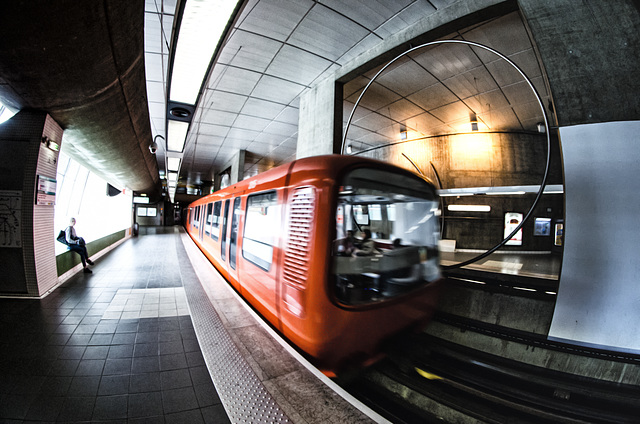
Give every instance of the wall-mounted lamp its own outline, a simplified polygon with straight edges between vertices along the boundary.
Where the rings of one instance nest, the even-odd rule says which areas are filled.
[[[477,116],[475,112],[470,112],[469,116],[470,118],[471,127],[471,131],[478,131],[478,121]]]
[[[544,124],[545,123],[540,122],[538,123],[537,124],[537,131],[542,134],[546,133],[546,128]]]
[[[346,150],[348,154],[351,154],[353,150],[352,147],[353,146],[349,144],[348,146],[347,144],[347,148]]]
[[[160,135],[156,135],[153,140],[149,147],[151,154],[156,154],[158,147],[158,143],[156,142],[157,138],[160,138],[164,140],[164,137]]]

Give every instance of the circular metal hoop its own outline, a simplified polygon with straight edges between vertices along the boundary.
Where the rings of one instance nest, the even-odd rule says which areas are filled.
[[[344,154],[348,131],[355,112],[361,100],[366,92],[376,79],[391,65],[401,58],[419,49],[435,45],[448,44],[460,44],[480,48],[494,54],[504,60],[518,72],[528,84],[534,94],[539,105],[543,116],[547,141],[547,147],[546,164],[543,178],[538,192],[535,199],[525,217],[513,231],[499,243],[492,248],[481,254],[466,261],[456,264],[442,267],[446,269],[452,269],[461,267],[468,265],[486,257],[493,253],[508,242],[523,226],[525,222],[529,219],[542,196],[547,181],[550,165],[550,154],[551,148],[550,133],[550,129],[544,106],[540,97],[532,82],[520,68],[511,60],[499,52],[487,46],[474,42],[463,40],[440,40],[422,44],[418,46],[414,47],[399,55],[382,67],[365,87],[355,103],[348,120],[345,129],[341,147],[341,154]]]

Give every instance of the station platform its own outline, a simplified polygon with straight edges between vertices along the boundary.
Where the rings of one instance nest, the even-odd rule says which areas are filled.
[[[507,274],[516,276],[531,277],[543,279],[556,280],[559,278],[561,263],[561,255],[547,252],[526,252],[504,251],[498,251],[474,263],[465,266],[463,269],[477,270],[492,273]],[[454,265],[466,261],[485,252],[481,250],[476,251],[466,250],[468,251],[441,252],[441,265],[446,266]]]
[[[248,309],[201,253],[181,227],[142,227],[139,236],[129,239],[97,260],[92,274],[79,273],[41,300],[0,298],[0,423],[49,422],[257,423],[387,422],[383,418],[360,403],[312,367]]]

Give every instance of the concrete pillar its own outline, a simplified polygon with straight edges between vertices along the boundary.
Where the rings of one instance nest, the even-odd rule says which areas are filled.
[[[45,142],[49,140],[60,146],[63,132],[59,125],[45,112],[22,111],[0,126],[0,149],[2,160],[0,170],[0,293],[5,294],[29,296],[41,296],[58,284],[55,255],[54,207],[58,152],[53,144]]]
[[[297,150],[296,159],[312,156],[340,153],[342,126],[342,85],[329,78],[303,93],[301,97],[300,116],[299,120]]]
[[[244,178],[244,170],[246,151],[244,150],[239,150],[232,158],[232,159],[228,162],[222,167],[222,171],[217,174],[214,183],[215,191],[225,187],[221,187],[221,181],[224,174],[228,174],[229,178],[228,185],[231,185],[243,180]]]
[[[559,291],[549,336],[555,339],[586,345],[637,352],[640,348],[640,302],[637,295],[637,282],[640,278],[636,252],[640,246],[640,227],[636,224],[640,201],[636,186],[640,178],[638,139],[640,128],[640,83],[636,73],[640,67],[640,35],[637,30],[640,26],[640,12],[636,2],[620,0],[604,2],[579,2],[568,0],[549,1],[519,0],[519,4],[529,26],[546,71],[554,103],[564,163],[565,201],[565,245]]]

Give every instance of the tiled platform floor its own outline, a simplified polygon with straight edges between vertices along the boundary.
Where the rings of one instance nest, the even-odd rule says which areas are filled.
[[[225,423],[229,420],[212,383],[196,338],[185,297],[180,267],[191,265],[178,263],[175,247],[173,228],[126,241],[96,262],[93,275],[79,274],[42,300],[0,299],[0,423],[42,422]]]

